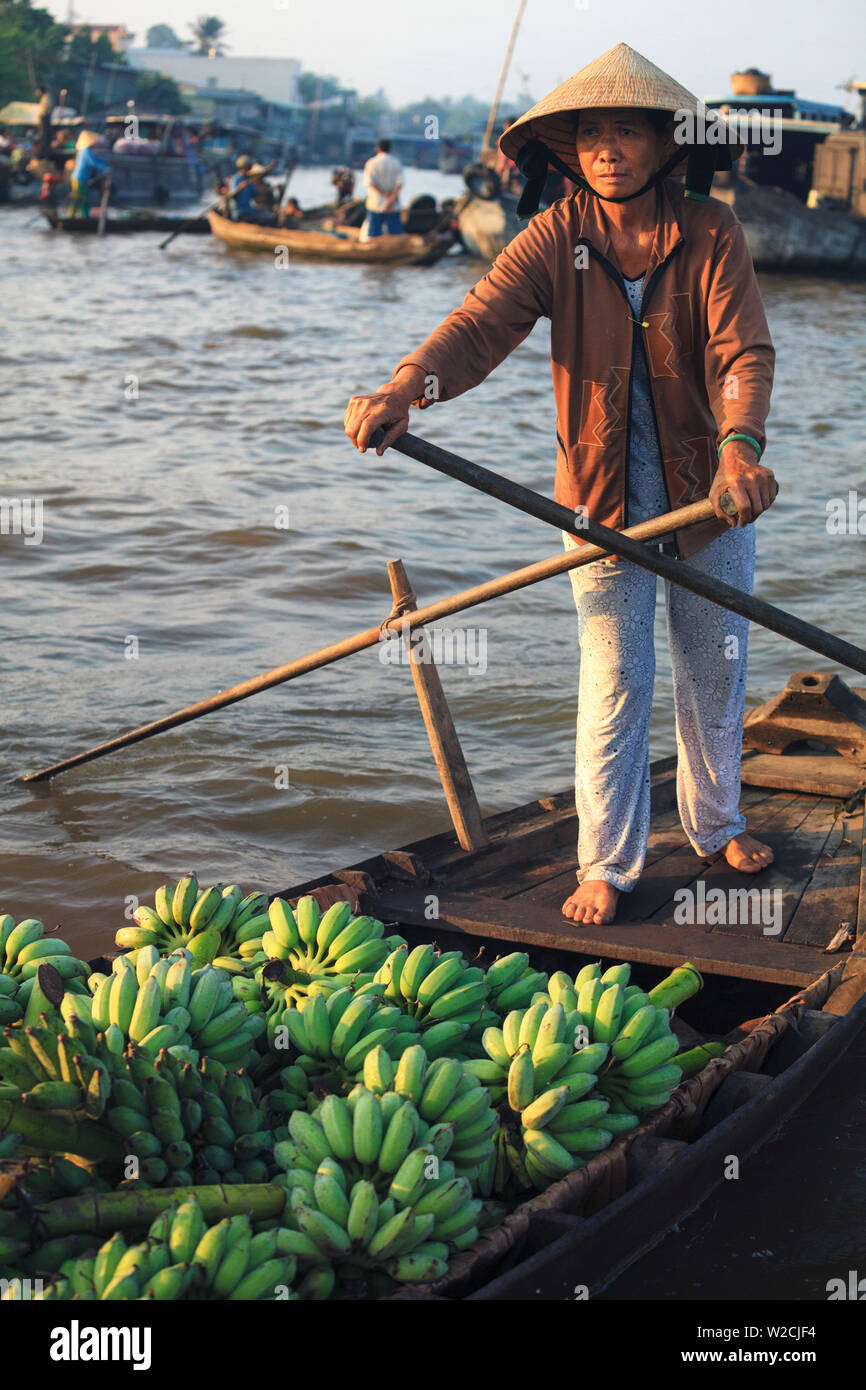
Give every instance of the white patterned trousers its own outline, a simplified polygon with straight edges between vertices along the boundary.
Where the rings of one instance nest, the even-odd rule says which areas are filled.
[[[580,666],[575,785],[578,820],[578,879],[605,880],[625,892],[634,889],[644,864],[650,823],[649,729],[655,670],[653,633],[657,577],[627,561],[595,562],[570,572],[578,616]],[[680,818],[690,844],[699,855],[713,854],[746,828],[739,810],[741,752],[747,656],[748,621],[675,584],[663,580],[672,668],[678,758],[677,791]],[[686,563],[751,594],[755,559],[755,528],[732,528],[699,550]],[[578,543],[563,533],[566,549]]]

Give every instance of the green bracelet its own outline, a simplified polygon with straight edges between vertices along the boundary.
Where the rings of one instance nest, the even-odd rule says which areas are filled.
[[[724,438],[719,444],[717,450],[718,457],[720,458],[722,449],[725,444],[733,440],[744,440],[752,444],[756,451],[759,462],[762,455],[762,449],[758,442],[753,437],[743,433],[731,433]]]

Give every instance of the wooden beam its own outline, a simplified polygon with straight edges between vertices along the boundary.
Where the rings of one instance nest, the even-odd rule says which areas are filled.
[[[406,887],[378,888],[372,896],[372,910],[383,920],[396,921],[428,931],[431,938],[436,930],[515,943],[515,949],[547,948],[593,959],[602,958],[671,967],[689,959],[701,972],[799,987],[806,986],[832,966],[832,958],[809,946],[789,946],[770,938],[756,939],[723,935],[701,926],[675,926],[650,922],[577,927],[562,917],[559,911],[517,898],[505,900],[448,892],[439,894],[438,917],[431,924],[424,895],[431,890]]]
[[[489,843],[474,789],[437,669],[430,652],[426,631],[422,630],[422,641],[410,644],[409,655],[410,667],[417,696],[459,844],[463,850],[479,850]],[[387,563],[395,609],[407,613],[417,609],[417,602],[408,580],[402,561],[398,559]]]

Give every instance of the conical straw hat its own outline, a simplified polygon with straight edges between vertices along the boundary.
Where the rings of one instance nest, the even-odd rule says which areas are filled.
[[[76,142],[76,150],[95,147],[100,141],[101,137],[97,132],[84,130],[80,133]]]
[[[575,146],[574,113],[591,108],[640,108],[659,111],[698,113],[698,99],[682,85],[625,43],[620,43],[587,65],[537,103],[501,136],[498,146],[512,161],[527,140],[540,140],[561,159],[579,172]]]

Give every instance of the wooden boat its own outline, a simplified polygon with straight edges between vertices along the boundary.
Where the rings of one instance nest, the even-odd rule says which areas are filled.
[[[452,240],[444,238],[429,241],[418,235],[383,236],[369,241],[361,241],[359,228],[346,227],[330,231],[270,227],[230,220],[213,211],[208,214],[211,229],[218,238],[234,249],[273,252],[275,248],[286,247],[290,255],[302,259],[378,264],[428,265],[441,258],[450,247]]]
[[[180,117],[161,114],[137,113],[137,140],[126,139],[127,115],[108,116],[104,125],[111,148],[108,154],[112,181],[112,196],[115,201],[139,204],[153,202],[162,207],[172,199],[189,201],[201,195],[203,184],[203,167],[195,156],[184,121]]]
[[[105,227],[106,234],[128,234],[148,232],[167,233],[183,228],[184,234],[210,234],[210,227],[206,217],[202,216],[186,219],[182,215],[164,214],[144,210],[106,218]],[[46,220],[54,229],[75,234],[95,234],[98,230],[98,217],[76,218],[61,215],[54,211],[43,211]]]
[[[458,205],[457,218],[460,236],[468,253],[486,261],[493,261],[518,232],[521,226],[516,216],[517,196],[502,193],[494,199],[484,198],[470,192]]]
[[[780,696],[746,717],[742,807],[748,823],[774,849],[775,863],[755,878],[732,872],[721,855],[700,861],[688,845],[676,812],[676,759],[661,759],[651,769],[652,824],[645,870],[636,892],[621,897],[619,914],[609,927],[576,927],[561,916],[560,905],[574,885],[576,818],[571,790],[484,819],[463,849],[455,832],[440,833],[284,891],[286,898],[313,891],[323,905],[344,897],[403,933],[412,945],[428,939],[491,961],[497,953],[524,948],[538,969],[576,971],[589,960],[631,961],[635,981],[648,988],[675,966],[689,960],[704,974],[705,988],[675,1015],[674,1028],[685,1048],[710,1040],[724,1042],[726,1052],[674,1091],[668,1104],[568,1177],[523,1203],[468,1250],[456,1255],[446,1276],[431,1286],[401,1290],[394,1299],[573,1299],[578,1285],[592,1297],[652,1248],[722,1182],[726,1154],[744,1159],[768,1139],[821,1082],[866,1024],[866,843],[863,830],[866,772],[866,695],[825,674],[798,671]],[[679,925],[676,912],[684,889],[699,897],[710,890],[764,889],[781,908],[772,935],[749,912],[740,923]]]
[[[866,221],[842,211],[809,208],[792,194],[783,190],[760,186],[742,177],[731,187],[714,187],[712,195],[732,205],[742,225],[749,251],[756,269],[830,275],[866,275]],[[489,200],[470,194],[458,211],[459,232],[468,253],[490,263],[522,228],[516,217],[517,197],[505,194]]]

